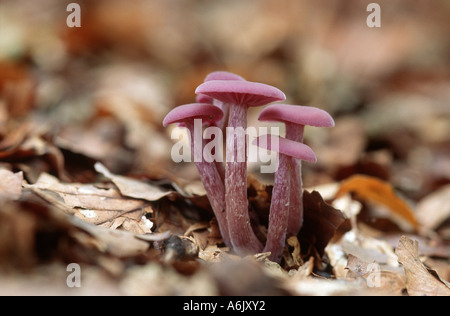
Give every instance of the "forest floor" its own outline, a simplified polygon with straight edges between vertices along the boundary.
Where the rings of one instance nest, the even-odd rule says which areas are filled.
[[[315,1],[321,6],[301,0],[227,1],[137,1],[133,6],[124,1],[80,1],[82,27],[68,28],[66,5],[54,0],[34,2],[1,0],[0,13],[0,295],[416,295],[450,295],[450,8],[447,1],[381,2],[382,27],[368,28],[365,1]],[[318,164],[303,163],[305,218],[301,232],[287,241],[281,264],[270,262],[266,253],[241,258],[225,247],[194,164],[173,162],[170,155],[174,141],[170,137],[172,128],[163,128],[162,119],[173,107],[195,101],[195,87],[202,83],[208,72],[228,69],[250,80],[275,86],[286,92],[288,103],[317,106],[331,113],[337,125],[331,129],[306,128],[305,141],[318,156]],[[258,172],[258,164],[249,164],[248,203],[259,219],[255,229],[265,238],[273,179]],[[260,108],[249,112],[249,126],[261,127],[257,119]]]

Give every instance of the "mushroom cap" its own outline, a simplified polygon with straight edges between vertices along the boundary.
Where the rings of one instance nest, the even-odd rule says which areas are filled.
[[[239,80],[212,80],[204,83],[199,86],[196,91],[196,94],[203,94],[211,97],[225,103],[230,103],[248,106],[250,107],[255,106],[260,106],[279,101],[283,101],[287,98],[283,92],[276,88],[265,84]]]
[[[222,119],[223,115],[223,111],[219,108],[211,104],[199,103],[188,104],[179,106],[175,108],[170,112],[166,116],[163,121],[163,126],[165,127],[170,124],[177,123],[181,123],[185,122],[189,120],[200,119],[204,119],[208,123],[214,122]]]
[[[224,71],[216,71],[207,75],[204,81],[205,82],[215,80],[233,80],[244,81],[246,80],[242,77],[236,74],[230,72]],[[214,99],[209,96],[201,94],[199,94],[195,100],[199,103],[208,103],[212,104]]]
[[[300,142],[296,142],[285,138],[274,135],[263,135],[254,140],[253,144],[258,146],[269,150],[278,152],[285,155],[298,159],[313,163],[317,163],[317,158],[315,154],[312,149],[308,146]],[[273,145],[275,141],[278,141],[278,147]]]
[[[206,95],[200,94],[196,96],[196,102],[199,103],[212,104],[214,99]]]
[[[246,81],[244,78],[236,74],[230,72],[224,71],[216,71],[207,75],[204,81],[205,82],[215,80],[231,80]]]
[[[333,127],[335,124],[333,119],[330,114],[323,110],[315,107],[283,104],[272,104],[262,110],[258,118],[261,121],[274,121],[302,125],[306,125],[318,127]]]

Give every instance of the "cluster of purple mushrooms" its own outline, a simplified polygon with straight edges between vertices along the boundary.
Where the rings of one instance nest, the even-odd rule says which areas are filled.
[[[257,140],[257,146],[273,151],[272,145],[274,136],[278,142],[278,168],[276,172],[270,209],[268,229],[265,244],[256,236],[251,225],[247,195],[247,161],[237,161],[237,147],[240,142],[236,139],[226,139],[226,162],[208,162],[203,159],[195,163],[217,221],[224,243],[238,254],[242,256],[264,252],[270,252],[269,260],[280,262],[287,237],[298,235],[303,223],[303,200],[301,172],[301,160],[316,163],[316,157],[312,149],[303,143],[304,125],[320,127],[334,127],[334,119],[326,112],[315,107],[281,104],[270,104],[261,111],[258,119],[262,121],[281,122],[285,124],[286,130],[285,138],[274,135],[260,136]],[[203,125],[218,127],[225,131],[226,127],[247,129],[247,115],[249,107],[265,106],[271,103],[286,101],[285,93],[276,88],[265,84],[247,81],[238,75],[228,72],[220,71],[209,74],[203,83],[196,90],[197,98],[196,103],[178,106],[167,115],[163,122],[164,126],[175,123],[188,129],[190,133],[192,153],[194,150],[194,119],[202,119]]]

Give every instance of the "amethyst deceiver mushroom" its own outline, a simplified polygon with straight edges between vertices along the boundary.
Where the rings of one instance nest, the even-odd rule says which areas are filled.
[[[206,103],[210,103],[215,105],[222,109],[224,114],[223,119],[218,122],[217,126],[223,130],[227,125],[228,118],[229,114],[229,106],[225,103],[214,99],[209,96],[200,93],[197,97],[197,102]],[[247,81],[242,77],[233,73],[225,71],[216,71],[207,75],[203,82],[206,82],[216,80],[226,80]]]
[[[218,106],[222,110],[224,114],[222,119],[217,121],[214,125],[218,127],[223,131],[228,124],[229,108],[228,104],[225,103],[218,100],[216,100],[209,96],[202,94],[198,94],[196,100],[199,103],[207,103],[212,104]],[[233,73],[225,71],[216,71],[208,74],[204,80],[204,82],[215,80],[228,80],[247,81],[242,77]],[[224,181],[225,177],[225,170],[222,162],[216,162],[216,166],[223,181]]]
[[[285,243],[290,212],[289,213],[292,184],[291,170],[297,164],[296,160],[304,160],[310,162],[315,163],[317,159],[312,149],[305,144],[273,135],[265,135],[257,138],[255,142],[259,147],[278,152],[279,154],[278,168],[275,174],[275,180],[273,190],[269,218],[269,222],[266,245],[263,252],[271,252],[269,259],[275,262],[280,262]],[[277,145],[273,146],[275,140]]]
[[[249,107],[261,106],[278,101],[284,101],[286,98],[285,94],[277,88],[264,84],[238,80],[212,80],[204,83],[197,88],[196,93],[206,95],[214,99],[221,101],[229,106],[229,115],[227,131],[226,148],[225,191],[225,196],[228,222],[231,241],[234,249],[239,255],[243,255],[260,252],[263,248],[261,243],[256,236],[252,229],[248,211],[247,188],[247,165],[246,148],[242,148],[245,152],[243,161],[239,161],[237,156],[238,152],[237,144],[242,143],[242,139],[238,140],[238,133],[235,131],[240,128],[245,132],[247,128],[247,115]],[[245,138],[243,141],[245,147]]]
[[[285,123],[286,129],[286,138],[299,143],[303,143],[303,134],[305,125],[320,127],[333,127],[335,124],[333,118],[325,111],[315,107],[281,104],[272,104],[264,109],[260,114],[258,119],[261,121],[273,121]],[[290,190],[291,194],[288,226],[287,233],[287,237],[293,236],[297,235],[301,228],[303,223],[303,206],[301,168],[301,160],[296,160],[291,169],[291,183]]]
[[[224,184],[215,164],[204,160],[202,155],[201,159],[194,159],[196,166],[215,215],[216,216],[220,231],[225,244],[231,248],[231,243],[227,221],[225,199],[225,191]],[[193,156],[197,150],[195,136],[195,120],[199,118],[202,122],[200,128],[205,124],[210,124],[223,118],[223,113],[221,109],[211,104],[194,103],[180,106],[174,109],[167,115],[163,121],[163,126],[165,127],[170,124],[177,123],[189,130],[190,134],[191,149]],[[201,142],[201,151],[203,154],[203,136]]]

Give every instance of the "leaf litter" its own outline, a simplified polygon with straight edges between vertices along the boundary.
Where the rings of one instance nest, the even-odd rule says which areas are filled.
[[[361,4],[323,6],[319,9],[305,2],[264,0],[257,3],[236,3],[225,8],[220,1],[200,6],[191,0],[177,8],[164,1],[127,6],[121,1],[86,3],[85,27],[71,30],[48,21],[65,21],[66,10],[55,0],[46,1],[56,9],[42,15],[28,13],[40,5],[8,0],[2,6],[2,17],[9,21],[0,30],[0,108],[0,294],[83,295],[101,294],[129,295],[449,295],[450,245],[448,186],[450,182],[448,93],[450,81],[446,65],[449,48],[441,43],[449,37],[448,29],[438,27],[449,19],[448,6],[418,2],[402,4],[410,9],[400,24],[388,9],[383,17],[388,24],[381,37],[359,26]],[[269,261],[266,253],[240,258],[224,245],[209,203],[192,164],[174,164],[170,157],[170,132],[161,127],[160,121],[173,105],[192,102],[192,88],[202,82],[206,73],[225,67],[248,78],[284,88],[293,102],[321,106],[335,115],[336,129],[306,132],[304,140],[315,148],[319,160],[316,166],[304,165],[305,221],[300,234],[287,239],[281,264]],[[252,171],[247,182],[254,230],[262,241],[266,236],[273,181]],[[83,285],[79,290],[66,287],[67,264],[77,262],[82,267]],[[247,10],[257,13],[252,20],[242,18]],[[405,35],[405,25],[419,36]],[[195,36],[178,36],[191,30]],[[256,116],[250,113],[249,122],[256,122]],[[226,23],[232,15],[236,23]],[[347,15],[344,21],[336,12]],[[378,51],[376,58],[367,53]]]

